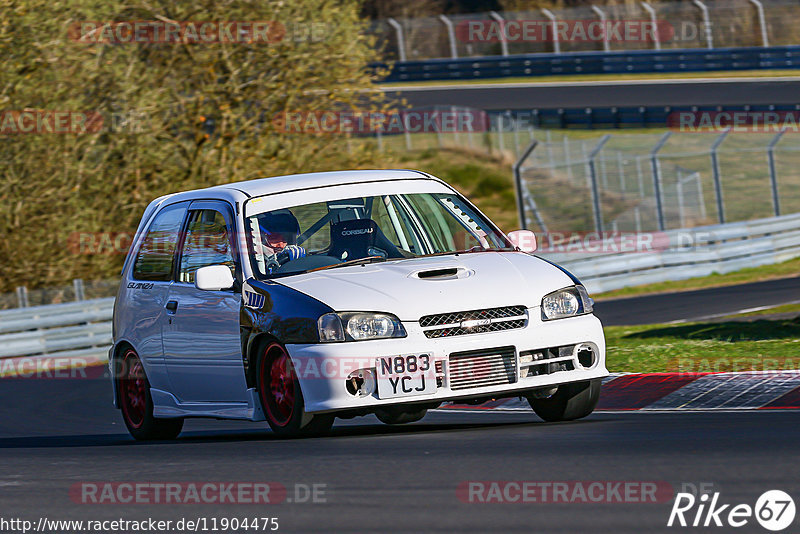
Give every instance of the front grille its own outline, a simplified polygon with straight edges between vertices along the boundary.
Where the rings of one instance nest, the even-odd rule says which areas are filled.
[[[420,324],[427,338],[438,338],[478,333],[492,332],[522,328],[527,325],[527,309],[523,306],[510,306],[504,307],[430,315],[420,318]],[[466,321],[489,321],[489,324],[462,325]]]
[[[505,347],[501,348],[455,353],[449,355],[449,363],[448,367],[450,389],[455,390],[496,385],[510,384],[516,382],[516,356],[514,347]]]

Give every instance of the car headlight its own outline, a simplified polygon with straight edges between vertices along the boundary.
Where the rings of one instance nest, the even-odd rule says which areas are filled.
[[[593,311],[593,301],[589,296],[584,286],[577,285],[556,291],[545,296],[541,302],[542,320],[545,321],[570,317],[590,313]]]
[[[367,312],[344,312],[342,313],[331,313],[321,316],[318,321],[319,338],[323,342],[360,341],[365,340],[393,338],[405,338],[407,334],[399,319],[391,314]]]

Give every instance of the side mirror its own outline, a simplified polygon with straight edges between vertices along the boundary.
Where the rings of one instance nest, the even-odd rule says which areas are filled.
[[[199,268],[195,273],[195,287],[200,290],[215,291],[231,289],[234,283],[234,279],[229,267],[224,265],[213,265]]]
[[[509,233],[508,236],[509,240],[522,252],[531,253],[537,250],[537,242],[535,233],[529,230],[518,230]]]

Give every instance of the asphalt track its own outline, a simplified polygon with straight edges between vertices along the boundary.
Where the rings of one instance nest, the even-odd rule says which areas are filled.
[[[110,389],[107,379],[3,379],[0,388],[0,519],[149,519],[279,517],[280,532],[664,532],[672,505],[667,499],[654,503],[495,503],[463,502],[456,489],[468,481],[590,482],[597,481],[656,482],[676,492],[703,484],[707,490],[720,492],[722,502],[754,504],[759,494],[777,488],[800,498],[800,414],[793,411],[702,412],[685,413],[598,413],[575,423],[545,424],[531,412],[473,411],[435,411],[416,424],[389,427],[370,417],[337,422],[330,437],[299,440],[277,440],[262,423],[188,420],[178,441],[137,443],[128,436],[118,412],[110,406]],[[288,489],[285,503],[256,505],[182,504],[85,504],[69,493],[80,482],[208,482],[277,482]],[[663,320],[712,311],[717,300],[739,305],[764,304],[799,291],[800,278],[689,293],[600,302],[597,310],[606,323]],[[315,483],[323,493],[316,503],[296,501]],[[738,531],[765,532],[751,525]]]
[[[189,421],[182,436],[174,442],[135,443],[123,430],[118,413],[109,406],[107,382],[96,380],[16,380],[2,380],[0,399],[4,408],[0,436],[0,513],[2,517],[97,520],[122,518],[126,520],[278,516],[281,532],[665,532],[671,503],[469,503],[458,498],[457,487],[466,481],[653,481],[677,491],[689,484],[721,492],[723,502],[754,504],[761,492],[779,488],[798,498],[800,494],[800,429],[797,412],[597,414],[575,423],[544,424],[531,413],[475,412],[434,412],[417,424],[391,428],[369,418],[337,424],[331,437],[301,440],[277,440],[258,423]],[[282,483],[292,500],[296,485],[324,484],[324,502],[256,505],[180,504],[84,504],[69,497],[74,484],[87,481],[148,482],[265,481]]]
[[[565,108],[655,106],[744,106],[788,105],[800,104],[800,78],[733,78],[715,79],[668,79],[568,82],[494,83],[461,84],[411,85],[400,88],[383,88],[390,98],[404,98],[413,108],[437,105],[463,106],[489,110],[523,110],[535,108],[550,109]]]
[[[733,314],[739,312],[754,311],[760,308],[800,302],[800,276],[795,277],[677,293],[668,293],[629,298],[603,300],[596,303],[595,313],[605,325],[633,325],[678,322],[700,321]]]

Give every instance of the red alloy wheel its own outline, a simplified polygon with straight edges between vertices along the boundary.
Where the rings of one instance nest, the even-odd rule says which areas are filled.
[[[130,426],[139,429],[144,423],[146,411],[146,380],[144,370],[141,361],[133,350],[128,350],[123,357],[123,367],[126,371],[125,376],[120,379],[120,397],[123,414]]]
[[[260,390],[264,398],[264,403],[271,421],[278,426],[286,426],[292,418],[296,403],[296,395],[295,388],[296,376],[290,359],[284,348],[277,344],[271,344],[266,350],[261,362],[260,377]]]

